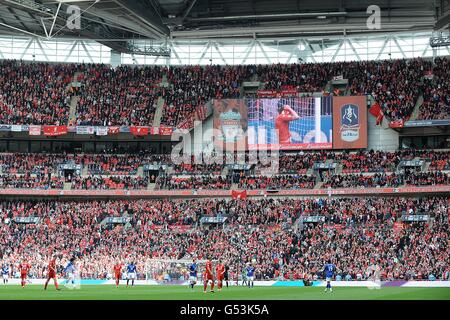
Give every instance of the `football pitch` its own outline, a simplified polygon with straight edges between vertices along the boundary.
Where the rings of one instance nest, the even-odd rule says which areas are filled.
[[[127,287],[123,285],[118,288],[112,285],[85,285],[78,289],[71,290],[62,286],[62,291],[56,291],[53,285],[45,292],[42,285],[28,285],[23,289],[18,285],[0,286],[0,300],[253,300],[375,300],[450,300],[450,288],[419,288],[397,287],[385,287],[378,290],[359,287],[336,287],[332,293],[325,293],[323,287],[257,287],[250,289],[246,287],[239,287],[233,286],[214,293],[203,293],[203,288],[198,286],[192,291],[187,286],[141,286]]]

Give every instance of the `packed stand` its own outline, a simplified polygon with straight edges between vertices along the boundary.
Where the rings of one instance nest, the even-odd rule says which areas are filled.
[[[353,174],[346,174],[342,175],[338,174],[333,174],[327,172],[323,174],[323,181],[322,188],[357,188],[361,187],[365,188],[384,187],[397,187],[403,184],[402,176],[397,175],[393,173],[389,175],[382,173],[377,173],[373,175]]]
[[[230,266],[230,279],[237,280],[246,262],[255,260],[256,279],[296,280],[322,278],[323,264],[330,258],[337,267],[336,280],[363,280],[368,278],[367,269],[372,260],[380,264],[382,280],[398,280],[449,279],[449,266],[448,243],[450,236],[448,225],[448,203],[446,197],[394,198],[271,199],[267,198],[247,201],[210,199],[198,200],[132,200],[71,201],[15,200],[0,202],[0,259],[15,266],[25,259],[32,265],[31,278],[42,277],[51,254],[58,254],[61,266],[71,255],[78,257],[82,278],[104,279],[112,272],[112,266],[118,261],[125,263],[135,260],[140,280],[144,278],[146,261],[151,258],[170,259],[203,259],[209,257],[214,260],[220,259]],[[220,214],[229,218],[224,226],[208,229],[197,223],[201,216],[215,216]],[[426,222],[402,223],[402,228],[396,228],[403,215],[425,214],[434,219],[432,225]],[[124,226],[115,226],[101,223],[106,217],[129,217],[129,222]],[[27,225],[14,222],[14,218],[28,216],[41,218],[40,223]],[[312,215],[320,215],[326,220],[319,223],[297,223],[302,219]],[[173,226],[184,226],[188,229],[178,229]]]
[[[68,123],[70,100],[76,89],[70,86],[74,73],[81,66],[73,64],[26,63],[18,60],[0,60],[0,123],[5,124],[21,124],[28,125],[32,124],[45,125],[64,125]]]
[[[450,119],[450,67],[449,60],[445,58],[435,58],[435,65],[432,70],[433,74],[433,79],[424,79],[424,87],[423,98],[424,100],[420,108],[419,114],[417,119],[421,120],[438,119]]]
[[[154,114],[156,110],[157,100],[160,94],[159,84],[166,69],[158,66],[144,67],[120,66],[114,69],[106,65],[87,65],[85,72],[80,74],[77,80],[82,83],[77,109],[77,125],[94,125],[107,126],[122,125],[151,126],[153,123]]]
[[[77,176],[72,179],[71,189],[94,190],[112,190],[116,189],[139,190],[143,190],[147,189],[149,181],[148,182],[148,177],[144,177],[116,176],[105,177],[93,176],[83,177]]]
[[[64,179],[57,176],[53,176],[50,174],[40,174],[31,176],[30,174],[20,175],[8,174],[4,174],[0,176],[0,188],[9,189],[38,189],[42,190],[55,189],[64,189]]]

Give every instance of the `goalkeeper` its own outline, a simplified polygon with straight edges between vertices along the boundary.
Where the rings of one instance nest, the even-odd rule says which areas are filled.
[[[291,144],[291,135],[289,127],[289,123],[300,118],[298,114],[288,105],[283,105],[280,100],[278,104],[278,114],[275,119],[275,128],[278,132],[279,144]]]
[[[241,273],[242,277],[242,286],[247,285],[247,269],[245,265],[244,268],[243,268]]]

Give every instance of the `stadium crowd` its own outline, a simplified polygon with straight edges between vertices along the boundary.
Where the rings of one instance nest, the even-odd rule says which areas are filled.
[[[0,123],[5,124],[48,124],[55,125],[68,123],[70,100],[75,91],[69,84],[75,71],[79,66],[72,64],[31,63],[15,60],[0,60]]]
[[[82,85],[79,94],[79,98],[77,106],[77,111],[76,124],[81,125],[99,125],[103,126],[126,125],[130,125],[145,126],[152,125],[158,96],[161,95],[158,86],[166,69],[157,66],[145,67],[120,66],[114,69],[105,65],[88,65],[85,72],[79,74],[77,79]]]
[[[164,199],[150,200],[99,200],[77,201],[41,200],[4,200],[0,202],[0,261],[15,265],[26,259],[32,266],[30,277],[41,277],[51,255],[58,254],[62,263],[72,255],[77,256],[82,278],[106,278],[112,271],[112,266],[118,261],[125,263],[132,261],[137,262],[139,278],[144,278],[149,258],[174,259],[208,258],[224,260],[230,267],[230,278],[236,280],[246,261],[255,261],[256,279],[313,279],[321,276],[324,261],[330,259],[336,264],[338,277],[343,280],[365,279],[368,265],[375,260],[381,267],[383,280],[404,279],[427,279],[432,275],[437,279],[449,279],[449,264],[448,243],[450,236],[448,225],[448,203],[446,197],[390,198],[373,197],[369,198],[274,199],[236,200],[205,199],[175,200]],[[224,226],[208,227],[198,223],[201,217],[221,215],[228,218]],[[411,223],[402,221],[402,217],[409,215],[429,215],[427,221]],[[125,224],[114,225],[102,222],[106,217],[129,217]],[[16,222],[16,217],[37,217],[41,220],[36,224],[24,224]],[[323,220],[315,223],[307,222],[306,217],[321,216]]]
[[[423,59],[320,63],[316,64],[288,64],[221,66],[217,65],[205,66],[148,67],[122,66],[115,68],[100,64],[56,64],[1,60],[0,65],[0,122],[4,124],[99,125],[152,125],[159,97],[164,98],[161,125],[175,126],[190,118],[197,106],[201,106],[211,99],[241,97],[242,81],[261,81],[265,89],[276,90],[288,89],[300,92],[324,92],[327,83],[337,76],[349,80],[344,94],[357,95],[371,95],[380,105],[385,116],[392,120],[408,120],[420,95],[424,98],[417,119],[448,119],[450,102],[449,91],[450,68],[447,58],[436,58],[434,62]],[[77,96],[75,115],[69,120],[71,98]],[[160,85],[166,77],[167,86]],[[432,78],[428,77],[431,70]]]
[[[435,65],[433,68],[432,79],[424,79],[423,100],[424,100],[420,108],[420,111],[417,119],[448,119],[450,116],[450,66],[447,58],[435,58]]]
[[[148,188],[148,184],[149,182],[147,177],[142,178],[138,176],[137,177],[127,176],[110,176],[106,177],[94,176],[83,177],[77,176],[72,178],[71,189],[96,190],[126,189],[128,190],[135,189],[144,190]]]

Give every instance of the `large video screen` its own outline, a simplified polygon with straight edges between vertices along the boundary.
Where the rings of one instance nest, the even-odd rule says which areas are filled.
[[[265,149],[295,150],[308,149],[331,149],[333,136],[332,129],[333,122],[332,115],[332,102],[331,97],[289,97],[285,98],[277,98],[263,99],[259,98],[247,100],[248,118],[248,149],[252,150],[256,149],[260,150]]]

